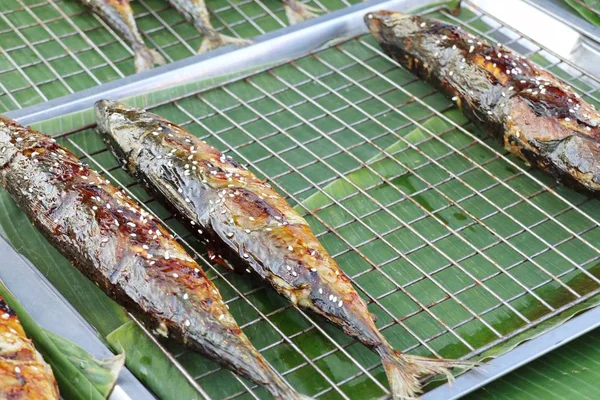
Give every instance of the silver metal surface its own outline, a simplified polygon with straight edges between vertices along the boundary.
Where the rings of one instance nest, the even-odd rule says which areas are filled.
[[[460,398],[489,383],[560,347],[600,326],[600,307],[596,307],[576,317],[551,331],[523,344],[501,356],[486,363],[484,367],[465,373],[450,385],[443,385],[425,394],[421,398],[425,400],[451,400]]]
[[[99,359],[113,357],[112,352],[99,340],[95,331],[51,285],[29,261],[23,258],[0,236],[0,279],[15,296],[27,311],[39,325],[71,341]],[[120,374],[110,400],[150,400],[155,398],[137,379],[130,371],[124,368]]]

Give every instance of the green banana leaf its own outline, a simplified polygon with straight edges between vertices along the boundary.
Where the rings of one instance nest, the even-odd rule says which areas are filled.
[[[600,26],[600,1],[596,0],[565,0],[565,2],[583,17],[591,23],[596,26]]]
[[[37,350],[42,354],[46,362],[51,366],[59,386],[61,397],[69,399],[106,399],[113,388],[124,363],[125,357],[124,353],[105,359],[96,359],[80,347],[56,334],[39,326],[10,292],[3,283],[0,283],[0,293],[10,307],[16,312],[27,335],[33,340]]]

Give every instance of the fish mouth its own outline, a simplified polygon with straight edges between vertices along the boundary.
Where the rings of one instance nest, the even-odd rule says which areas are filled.
[[[100,131],[104,132],[108,131],[108,126],[107,126],[111,111],[114,106],[114,102],[104,99],[100,99],[102,100],[97,101],[94,106],[96,115],[97,124]]]
[[[379,10],[379,11],[367,13],[364,17],[364,21],[370,31],[377,39],[381,39],[381,33],[384,28],[392,26],[395,21],[408,17],[407,15],[397,12],[390,11],[386,10]]]

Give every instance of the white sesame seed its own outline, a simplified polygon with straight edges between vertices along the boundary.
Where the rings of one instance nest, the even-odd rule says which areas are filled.
[[[333,296],[331,293],[328,298],[330,302],[331,301],[333,300]]]
[[[138,236],[134,233],[131,233],[130,235],[131,237],[135,237]]]
[[[92,210],[96,211],[97,209],[98,211],[98,207],[96,206],[92,206]]]
[[[568,122],[569,120],[570,122],[570,118],[567,117],[563,119]]]
[[[7,313],[5,313],[2,315],[2,319],[6,319],[5,320],[9,318],[11,316]]]
[[[184,320],[186,321],[184,323],[186,327],[189,327],[191,324],[192,323],[188,320]]]
[[[18,366],[14,368],[15,372],[15,373],[20,374],[21,372],[20,368]]]
[[[290,252],[293,251],[293,247],[290,245],[289,244],[288,249]]]
[[[474,51],[474,47],[472,44],[469,49],[469,53],[472,53]]]
[[[250,231],[252,230],[248,229],[243,230],[246,232],[244,233],[248,233],[248,234],[252,232]]]
[[[172,274],[174,278],[178,278],[180,276],[176,273],[174,273]]]
[[[165,252],[164,258],[167,260],[171,259],[170,258],[170,254],[167,250],[167,252]]]
[[[190,297],[189,296],[186,292],[183,296],[183,299],[186,300]]]
[[[420,27],[425,27],[426,25],[425,21],[424,23],[423,21],[420,25]]]
[[[313,272],[317,272],[317,268],[313,268],[315,267],[311,268],[312,273]]]
[[[286,265],[286,268],[289,272],[291,269],[292,268],[288,265]]]
[[[338,303],[338,307],[342,307],[343,303],[343,302],[341,299]]]
[[[255,218],[253,217],[249,217],[250,222],[251,221],[255,221]]]
[[[226,234],[228,238],[231,238],[235,235],[233,233],[229,232],[230,233],[226,233]]]
[[[459,97],[455,96],[453,98],[452,96],[452,101],[456,101],[459,99],[457,98]]]
[[[127,222],[127,225],[131,227],[136,227],[136,225],[135,224],[131,222]]]
[[[323,294],[323,292],[322,288],[319,288],[318,292],[320,293],[318,294]]]

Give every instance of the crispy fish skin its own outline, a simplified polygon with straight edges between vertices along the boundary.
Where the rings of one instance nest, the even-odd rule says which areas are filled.
[[[204,0],[167,0],[179,13],[183,15],[186,21],[193,23],[195,28],[205,37],[197,53],[202,53],[230,44],[238,46],[246,46],[253,42],[249,40],[236,38],[221,34],[217,32],[210,21],[210,15]]]
[[[165,60],[159,52],[146,46],[142,37],[139,32],[135,22],[129,0],[78,0],[84,5],[91,9],[97,15],[128,42],[131,44],[134,52],[134,61],[136,72],[140,72],[151,69],[155,65],[161,65],[165,64]]]
[[[446,367],[467,365],[447,360],[436,360],[406,355],[394,350],[375,325],[366,305],[354,289],[349,279],[315,237],[306,221],[267,183],[261,180],[234,160],[182,129],[157,115],[116,102],[102,100],[96,104],[98,128],[112,150],[123,163],[126,169],[160,198],[170,204],[196,234],[215,252],[222,263],[255,272],[295,305],[309,309],[321,315],[376,352],[381,356],[395,398],[412,397],[419,389],[418,375],[428,373],[448,373]]]
[[[265,387],[277,398],[301,399],[306,398],[292,390],[267,363],[249,341],[230,314],[217,289],[200,267],[161,224],[124,194],[51,138],[0,116],[0,180],[10,195],[47,239],[70,260],[72,264],[126,309],[144,317],[158,333],[174,338],[193,350],[198,351],[245,377]]]
[[[52,370],[35,348],[32,341],[27,337],[16,314],[0,295],[0,399],[19,399],[44,400],[60,398],[57,384],[53,374]]]
[[[454,100],[470,120],[503,142],[506,149],[516,156],[543,170],[560,182],[575,188],[597,193],[600,189],[600,114],[569,87],[552,74],[530,61],[513,53],[501,45],[493,46],[458,27],[437,20],[414,16],[408,16],[387,11],[367,14],[364,20],[385,52],[406,68],[441,91]]]

